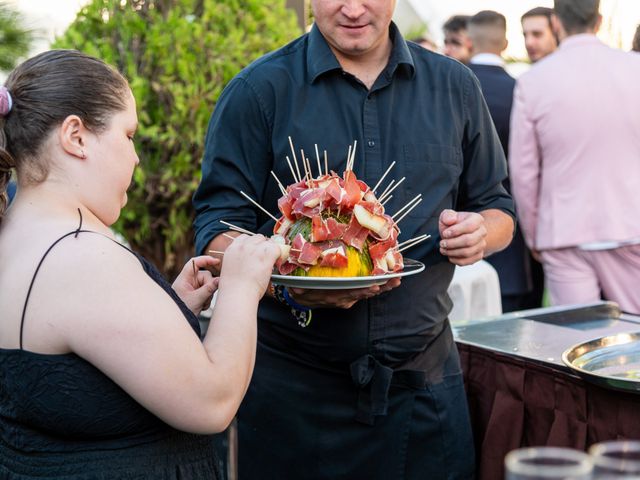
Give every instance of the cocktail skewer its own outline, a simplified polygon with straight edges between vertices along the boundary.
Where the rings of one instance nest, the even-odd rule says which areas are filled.
[[[306,160],[306,164],[309,174],[309,180],[311,181],[313,178],[313,173],[311,169],[311,165],[310,160],[307,156]]]
[[[424,199],[421,198],[412,205],[401,217],[396,220],[395,219],[396,225],[406,216]]]
[[[280,181],[276,175],[273,171],[270,171],[271,174],[274,178],[275,179],[282,194],[285,195],[287,194],[286,190],[283,185]]]
[[[287,156],[286,155],[286,159],[290,169],[295,182],[296,183],[298,183],[300,180],[298,176],[296,176],[296,172],[294,170],[289,157]]]
[[[405,179],[407,177],[402,177],[392,188],[381,195],[378,200],[380,201],[385,197],[392,193]]]
[[[215,250],[209,250],[206,252],[210,253],[222,255],[224,255],[224,252]]]
[[[277,222],[278,220],[274,215],[269,212],[263,207],[244,192],[240,190],[240,193],[252,203],[275,221]]]
[[[305,181],[307,180],[309,175],[308,172],[303,149],[300,149],[300,152],[302,156],[301,160],[302,164],[303,171],[304,175],[303,177],[300,177],[305,179]]]
[[[397,248],[401,248],[401,247],[413,242],[417,240],[423,239],[424,238],[429,237],[431,236],[427,234],[423,234],[421,235],[420,235],[404,241],[400,243],[395,247]]]
[[[392,198],[393,198],[393,195],[389,195],[383,202],[381,202],[382,207],[383,206]]]
[[[416,201],[420,198],[421,198],[422,194],[419,194],[411,200],[404,206],[400,209],[394,214],[390,217],[393,219],[407,208],[409,207]]]
[[[320,178],[322,175],[322,169],[319,152],[317,143],[313,145],[315,146],[315,148],[317,163],[319,175]]]
[[[198,271],[195,264],[195,260],[192,259],[193,274],[194,274],[195,287],[197,290],[201,286],[197,276],[197,273]]]
[[[294,164],[296,169],[298,181],[302,179],[298,165],[296,156],[295,151],[291,137],[290,135],[288,138],[293,157]]]
[[[378,187],[382,182],[391,169],[395,165],[396,161],[393,161],[387,169],[374,187],[371,191],[374,193]]]
[[[393,179],[388,185],[382,193],[378,198],[378,200],[382,199],[393,185],[395,183],[395,179]]]
[[[234,230],[240,233],[243,233],[252,236],[256,234],[243,228],[230,223],[223,220],[220,220],[220,224],[221,223],[227,226],[232,230]]]
[[[237,238],[235,237],[225,233],[223,233],[221,234],[227,238],[231,239],[233,241]]]
[[[357,144],[357,140],[355,140],[354,143],[353,149],[351,153],[350,161],[348,166],[348,170],[353,171],[354,162],[355,160],[355,156]]]
[[[325,170],[325,174],[327,175],[329,174],[328,165],[328,161],[327,152],[328,151],[324,150],[324,156]]]
[[[398,252],[401,252],[418,244],[430,238],[430,235],[427,235],[427,236],[420,238],[411,243],[407,244],[398,250]]]

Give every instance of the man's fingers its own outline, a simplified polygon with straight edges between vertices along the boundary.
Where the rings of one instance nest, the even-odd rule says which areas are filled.
[[[441,212],[439,219],[439,223],[446,226],[454,225],[458,220],[458,213],[450,209],[446,209]]]
[[[486,230],[483,228],[454,238],[448,239],[443,238],[440,242],[441,249],[452,250],[462,248],[468,248],[483,242],[486,235]]]
[[[485,241],[472,246],[464,248],[450,249],[441,249],[441,253],[451,258],[457,258],[455,259],[464,258],[475,257],[479,255],[482,258],[486,245]]]

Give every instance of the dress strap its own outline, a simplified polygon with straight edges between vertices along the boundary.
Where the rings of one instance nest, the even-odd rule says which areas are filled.
[[[58,238],[46,251],[43,255],[38,264],[31,280],[25,300],[21,317],[19,343],[20,350],[23,350],[23,338],[24,324],[27,306],[34,284],[37,275],[45,259],[51,250],[60,242],[67,237],[73,235],[76,239],[80,233],[99,233],[88,230],[82,230],[82,214],[80,209],[78,207],[78,211],[80,218],[79,225],[77,229],[66,234]],[[112,239],[110,239],[130,252],[130,249]]]

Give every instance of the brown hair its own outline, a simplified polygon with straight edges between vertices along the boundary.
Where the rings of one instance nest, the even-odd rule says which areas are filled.
[[[594,27],[598,21],[599,15],[599,0],[554,0],[554,11],[565,30],[568,34],[576,34],[585,32]]]
[[[490,52],[495,53],[502,52],[506,47],[506,18],[501,14],[495,11],[489,10],[483,10],[471,17],[468,23],[468,35],[472,42],[475,53]]]
[[[640,52],[640,25],[638,25],[637,29],[636,29],[633,41],[632,48],[633,51]]]
[[[551,28],[551,17],[553,14],[553,9],[546,7],[536,7],[526,12],[522,15],[521,20],[522,21],[527,18],[541,16],[546,17],[550,28]]]
[[[114,69],[98,59],[74,50],[52,50],[30,58],[14,69],[6,80],[5,85],[11,95],[13,106],[5,116],[0,116],[0,221],[7,205],[6,188],[14,167],[22,182],[36,184],[46,180],[50,167],[41,156],[41,151],[52,130],[59,125],[70,115],[77,115],[87,128],[97,133],[103,132],[112,114],[126,109],[126,93],[129,87],[125,78]]]
[[[443,27],[443,31],[448,32],[452,32],[456,33],[460,31],[466,31],[468,26],[468,22],[471,17],[468,15],[453,15],[444,23]]]

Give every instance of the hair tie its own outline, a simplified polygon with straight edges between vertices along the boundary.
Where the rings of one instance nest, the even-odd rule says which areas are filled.
[[[12,98],[7,88],[3,86],[0,89],[0,117],[6,116],[11,111],[13,104]]]

